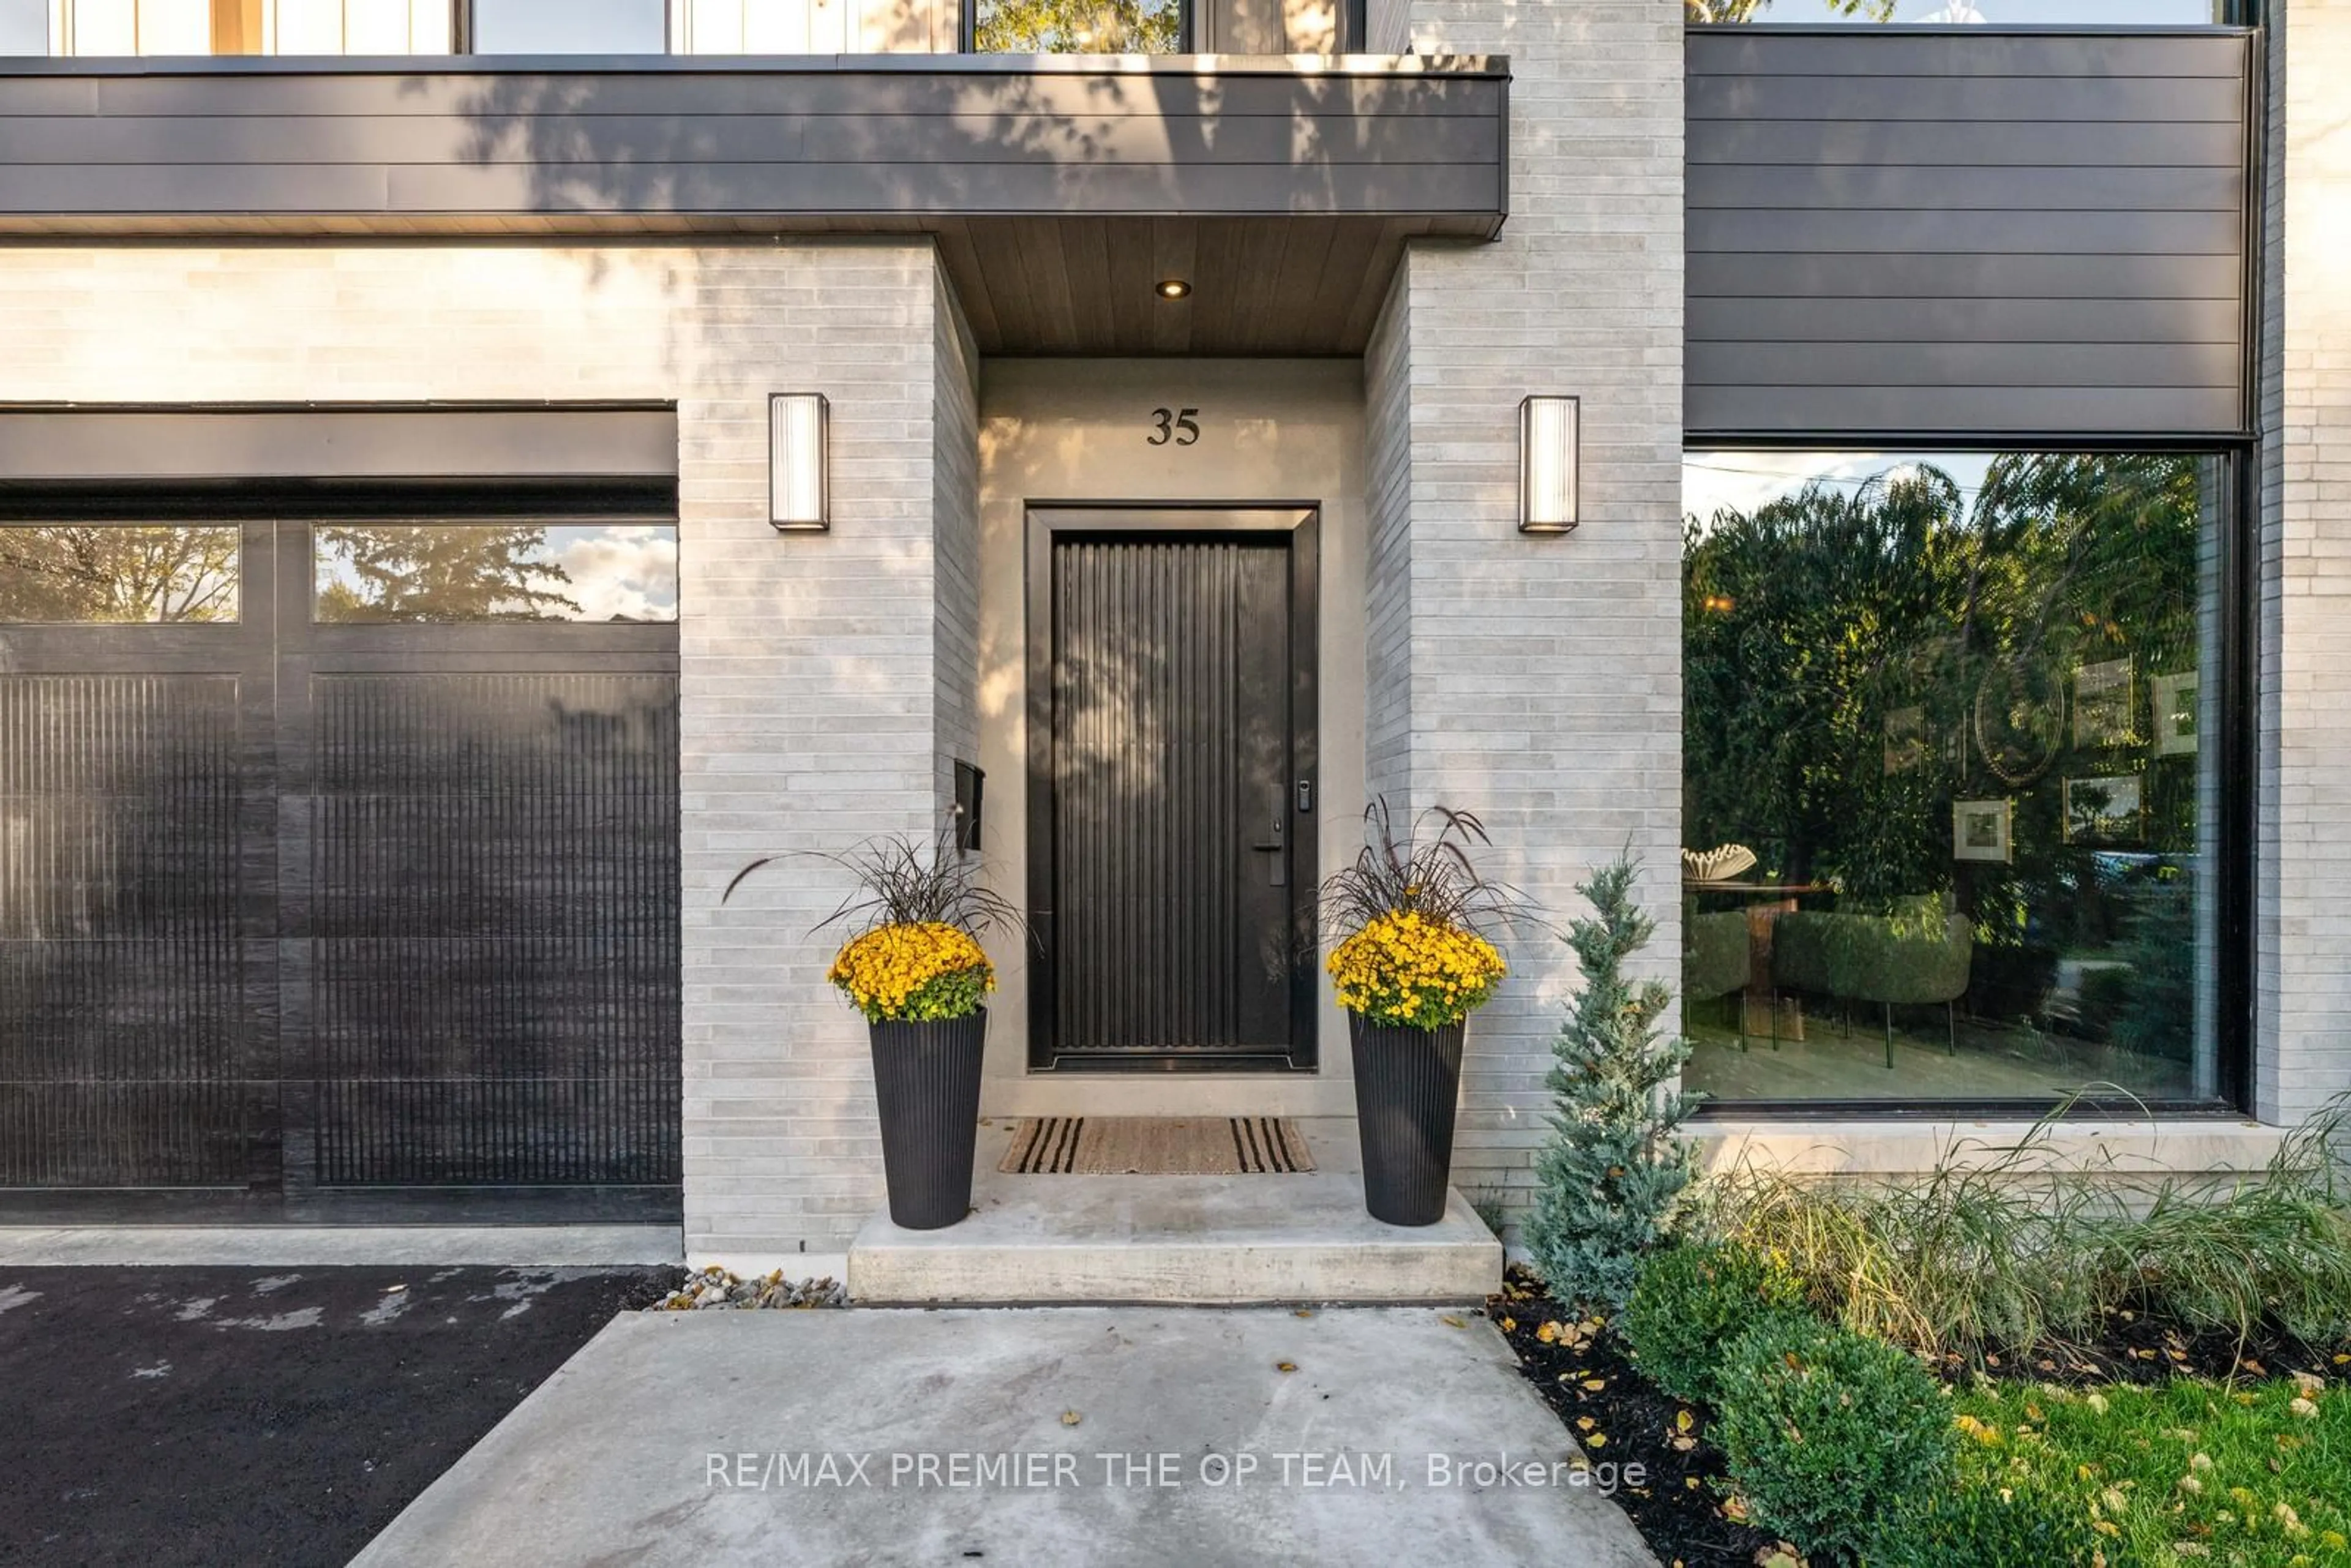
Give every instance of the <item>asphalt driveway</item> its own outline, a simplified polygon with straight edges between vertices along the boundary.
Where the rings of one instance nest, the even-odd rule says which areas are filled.
[[[0,1269],[0,1561],[15,1565],[109,1563],[342,1564],[618,1312],[657,1301],[676,1270],[408,1268]]]

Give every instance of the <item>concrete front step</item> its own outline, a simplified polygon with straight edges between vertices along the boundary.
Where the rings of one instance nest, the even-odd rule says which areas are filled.
[[[1008,1176],[994,1169],[1009,1128],[983,1127],[972,1215],[959,1225],[934,1231],[905,1231],[879,1213],[861,1228],[849,1252],[847,1283],[852,1300],[864,1304],[1106,1303],[1474,1302],[1498,1289],[1503,1262],[1502,1246],[1456,1190],[1439,1224],[1424,1228],[1390,1227],[1365,1213],[1349,1121],[1306,1124],[1320,1168],[1311,1173],[1238,1176]]]

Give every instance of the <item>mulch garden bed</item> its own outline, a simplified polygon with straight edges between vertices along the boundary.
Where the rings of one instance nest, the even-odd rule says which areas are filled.
[[[1539,1278],[1513,1264],[1502,1292],[1489,1299],[1486,1311],[1516,1352],[1523,1373],[1576,1437],[1591,1461],[1643,1466],[1646,1486],[1623,1488],[1614,1495],[1661,1563],[1672,1568],[1740,1568],[1800,1560],[1773,1535],[1745,1521],[1727,1489],[1724,1456],[1707,1438],[1708,1412],[1657,1389],[1638,1369],[1619,1336],[1604,1324],[1583,1321],[1552,1298]],[[1981,1371],[1995,1379],[2076,1385],[2160,1382],[2175,1376],[2263,1379],[2309,1372],[2335,1382],[2351,1382],[2351,1345],[2330,1351],[2308,1346],[2271,1326],[2242,1341],[2229,1332],[2191,1334],[2136,1314],[2122,1314],[2096,1346],[2053,1348],[2020,1357],[1987,1356]],[[1954,1355],[1943,1369],[1949,1378],[1969,1375],[1968,1364]]]

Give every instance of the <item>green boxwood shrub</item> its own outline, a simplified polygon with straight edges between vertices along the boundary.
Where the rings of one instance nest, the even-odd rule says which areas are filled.
[[[1680,1244],[1648,1257],[1617,1325],[1648,1376],[1667,1391],[1687,1400],[1713,1404],[1719,1398],[1718,1373],[1729,1343],[1771,1315],[1806,1317],[1802,1284],[1788,1271],[1750,1247],[1733,1242]]]
[[[2098,1541],[2084,1511],[2028,1487],[1995,1490],[1978,1485],[1940,1490],[1896,1514],[1876,1548],[1863,1554],[1863,1568],[2085,1568],[2098,1556]]]
[[[1807,1554],[1833,1552],[1854,1555],[1879,1542],[1905,1508],[1951,1484],[1956,1431],[1944,1396],[1924,1367],[1907,1351],[1819,1322],[1773,1315],[1736,1339],[1719,1371],[1719,1407],[1714,1431],[1727,1456],[1731,1479],[1751,1505],[1758,1523],[1784,1536]]]

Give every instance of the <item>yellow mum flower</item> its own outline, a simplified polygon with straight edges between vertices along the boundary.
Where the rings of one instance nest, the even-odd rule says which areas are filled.
[[[992,966],[977,940],[959,927],[941,923],[885,925],[852,938],[839,950],[827,978],[844,992],[868,1020],[940,1021],[968,1016],[997,986]]]
[[[1489,999],[1507,967],[1499,951],[1486,938],[1416,913],[1393,910],[1369,923],[1339,945],[1327,964],[1341,1007],[1377,1023],[1434,1029],[1458,1021]]]

